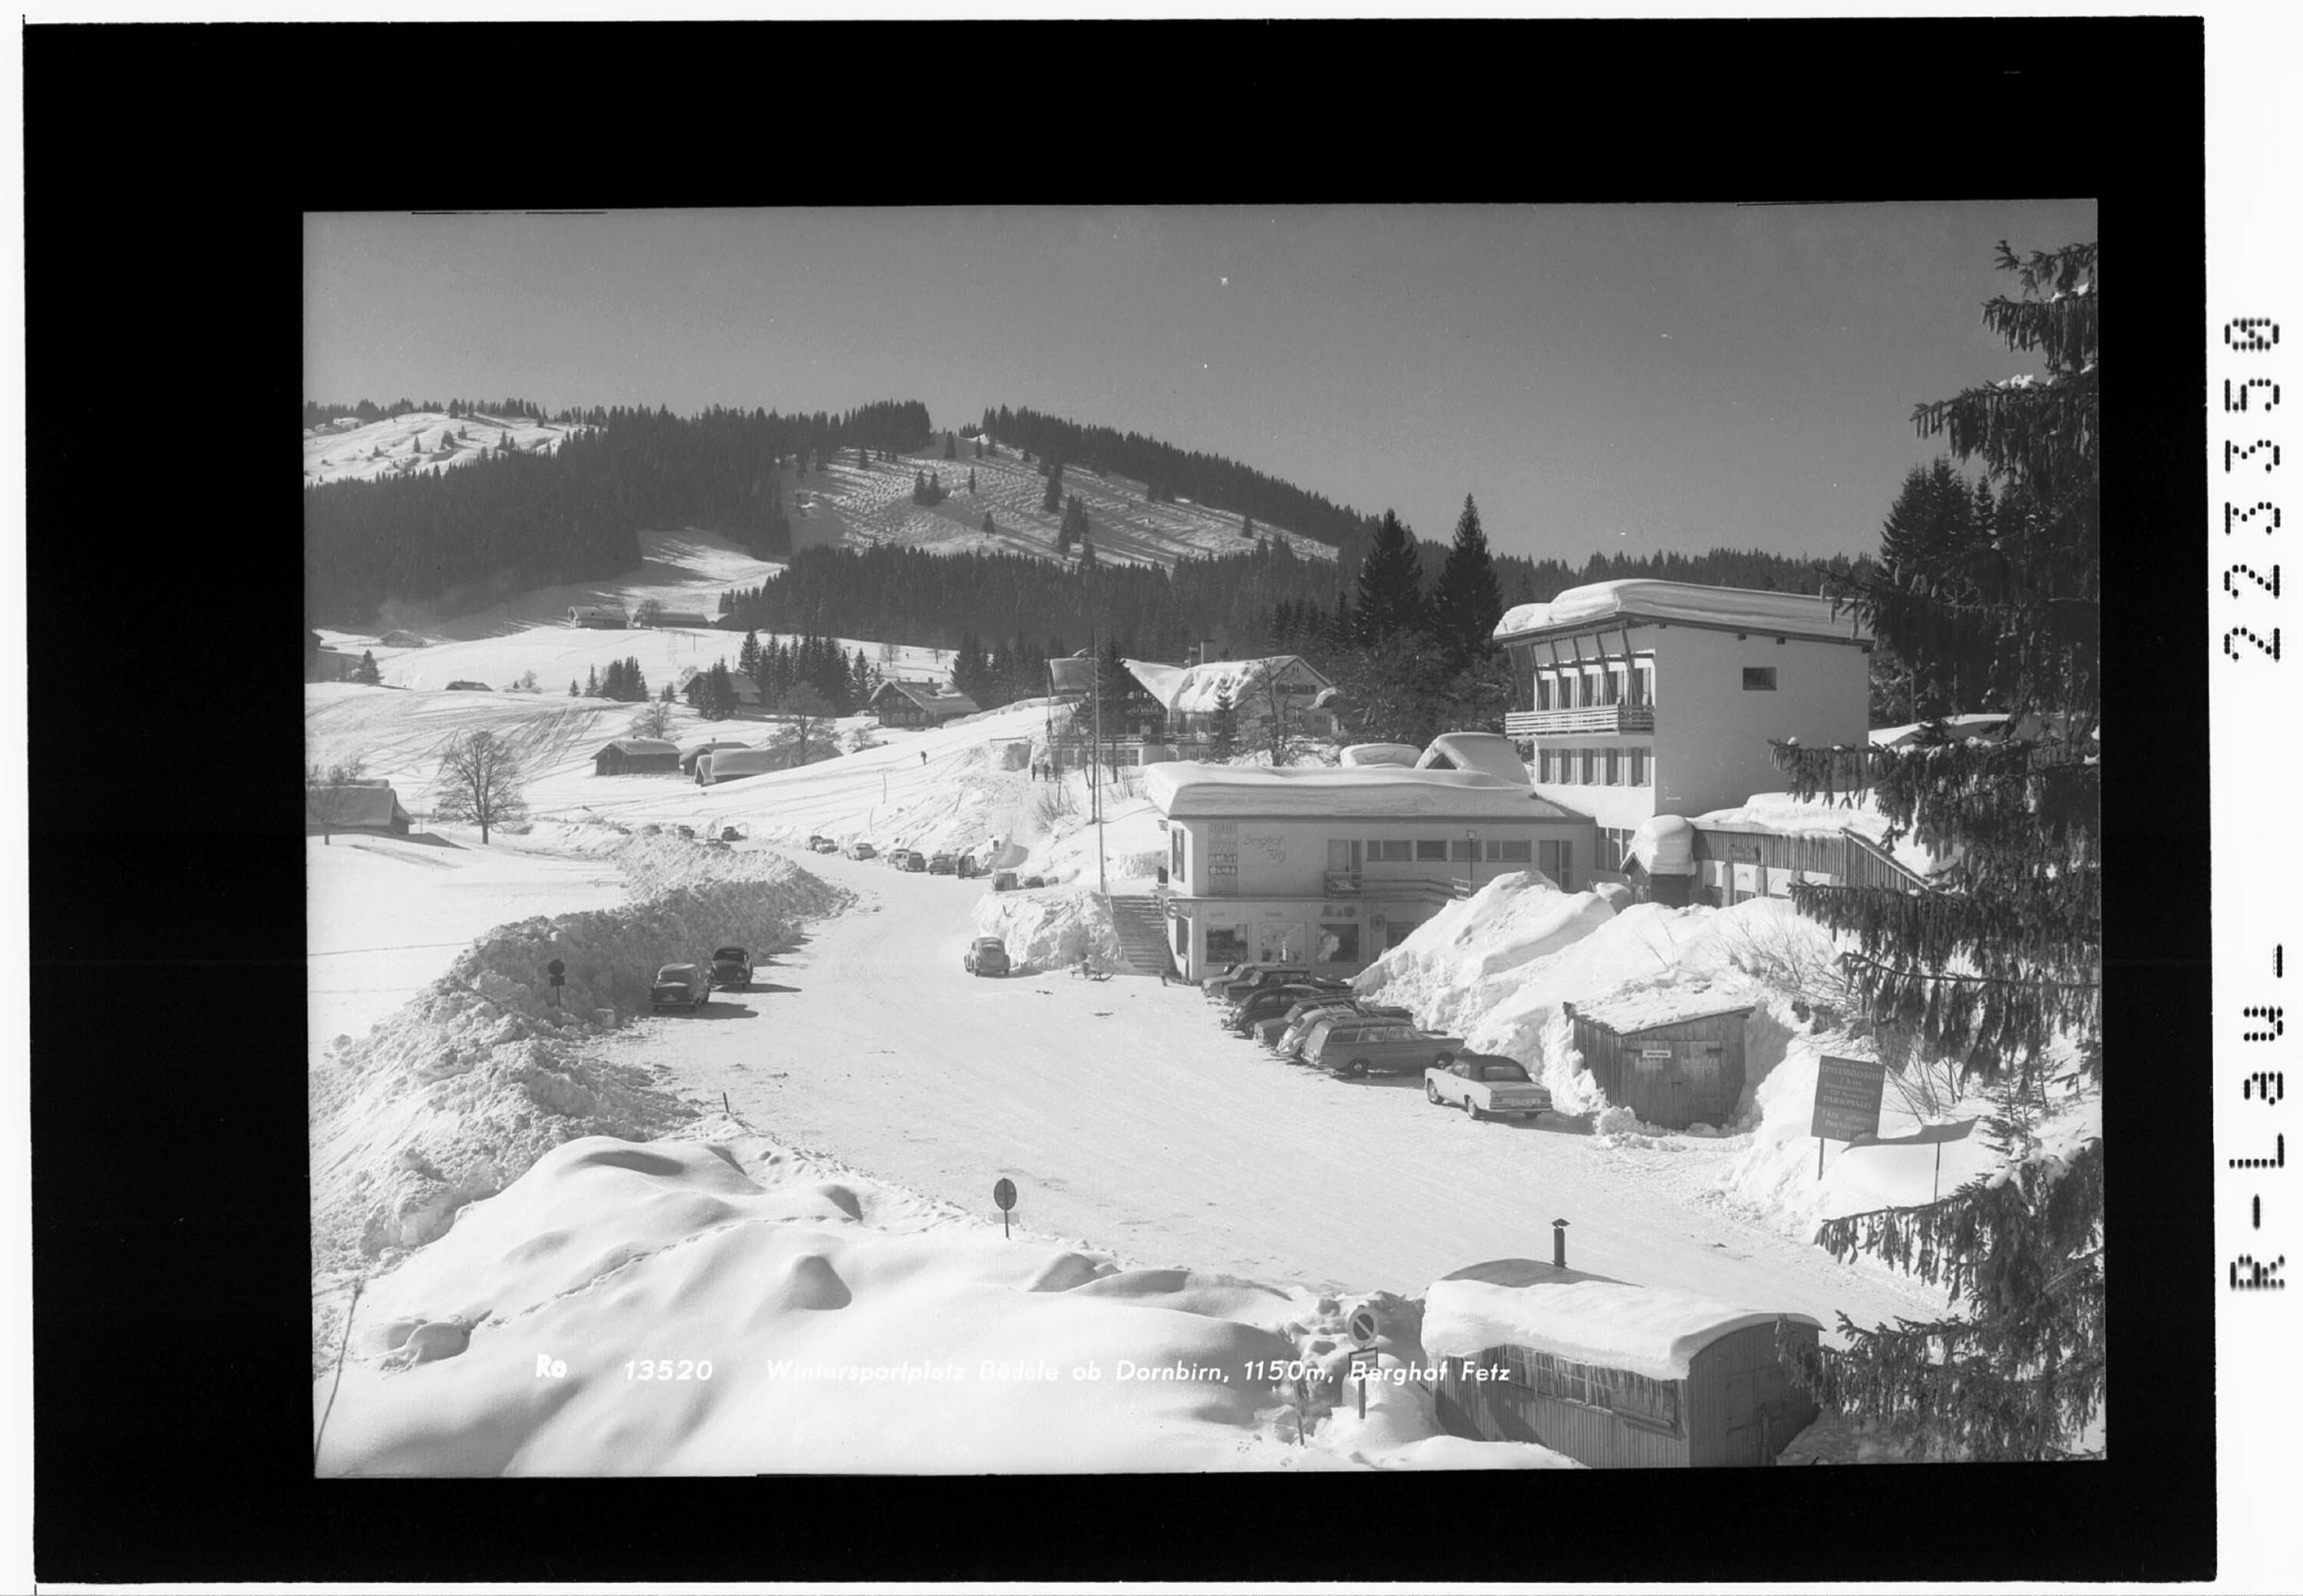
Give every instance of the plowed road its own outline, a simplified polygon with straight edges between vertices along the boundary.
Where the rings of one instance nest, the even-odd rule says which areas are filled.
[[[618,1059],[661,1068],[664,1084],[717,1109],[723,1092],[736,1111],[763,1131],[834,1155],[862,1171],[996,1217],[989,1194],[1003,1175],[1020,1190],[1015,1220],[1025,1234],[1116,1254],[1126,1262],[1412,1296],[1459,1266],[1500,1256],[1550,1257],[1553,1218],[1568,1219],[1571,1265],[1639,1283],[1674,1285],[1756,1308],[1804,1311],[1830,1326],[1842,1307],[1861,1324],[1935,1308],[1941,1301],[1885,1271],[1837,1264],[1817,1247],[1748,1223],[1704,1195],[1739,1144],[1734,1139],[1663,1152],[1607,1148],[1573,1119],[1479,1123],[1426,1103],[1419,1078],[1346,1082],[1288,1064],[1218,1027],[1216,1009],[1194,990],[1126,973],[1097,984],[1063,973],[979,980],[960,967],[982,882],[896,872],[883,863],[792,853],[809,868],[858,892],[856,910],[809,926],[806,944],[763,962],[750,992],[720,992],[705,1014],[642,1020],[609,1044]]]

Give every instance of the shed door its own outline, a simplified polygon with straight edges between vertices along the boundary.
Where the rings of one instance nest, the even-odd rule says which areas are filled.
[[[1723,1044],[1716,1042],[1696,1043],[1683,1049],[1680,1066],[1685,1077],[1691,1110],[1699,1116],[1724,1112],[1732,1113],[1734,1103],[1722,1102],[1725,1088]]]
[[[1730,1465],[1756,1465],[1763,1462],[1760,1399],[1751,1371],[1731,1374],[1727,1381],[1726,1431],[1723,1462]]]

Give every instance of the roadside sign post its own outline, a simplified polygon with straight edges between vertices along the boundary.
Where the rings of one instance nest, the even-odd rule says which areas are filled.
[[[1825,1137],[1852,1142],[1860,1137],[1877,1136],[1885,1071],[1883,1062],[1821,1055],[1819,1062],[1810,1133],[1818,1140],[1818,1180],[1822,1178]]]
[[[1017,1202],[1017,1189],[1011,1180],[1004,1177],[997,1181],[993,1189],[993,1200],[1003,1214],[1003,1238],[1010,1238],[1009,1227],[1009,1212]]]
[[[555,958],[548,962],[545,967],[550,987],[550,1003],[555,1007],[560,1005],[561,989],[564,984],[564,961]]]

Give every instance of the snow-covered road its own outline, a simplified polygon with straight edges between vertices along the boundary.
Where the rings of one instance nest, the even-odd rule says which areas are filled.
[[[1814,1315],[1829,1326],[1843,1307],[1860,1323],[1934,1309],[1940,1300],[1889,1274],[1837,1264],[1818,1249],[1758,1228],[1706,1195],[1735,1146],[1610,1147],[1573,1119],[1480,1124],[1426,1104],[1417,1079],[1345,1083],[1283,1062],[1221,1030],[1197,991],[1127,974],[1097,984],[1062,975],[977,980],[960,967],[981,883],[797,853],[810,870],[858,892],[855,911],[813,925],[804,946],[763,963],[751,992],[718,993],[709,1017],[645,1019],[605,1044],[615,1060],[661,1068],[662,1084],[718,1109],[723,1092],[737,1113],[769,1133],[990,1217],[992,1183],[1008,1176],[1021,1193],[1015,1218],[1027,1233],[1112,1252],[1126,1262],[1413,1295],[1460,1265],[1499,1256],[1549,1257],[1552,1219],[1569,1220],[1569,1261],[1579,1269]]]

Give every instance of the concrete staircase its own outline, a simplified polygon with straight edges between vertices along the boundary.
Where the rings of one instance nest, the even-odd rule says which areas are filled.
[[[1167,923],[1160,899],[1148,895],[1111,895],[1106,900],[1128,966],[1138,973],[1152,975],[1178,974],[1171,956]]]

